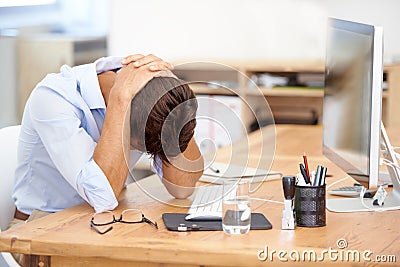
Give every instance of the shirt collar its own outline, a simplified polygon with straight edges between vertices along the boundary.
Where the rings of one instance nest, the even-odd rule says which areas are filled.
[[[122,67],[121,60],[122,62],[123,57],[104,57],[95,61],[94,63],[77,66],[73,68],[73,70],[77,78],[78,87],[80,88],[80,93],[82,97],[89,107],[91,109],[105,109],[106,107],[105,103],[100,87],[98,80],[97,74],[107,71]]]
[[[90,109],[105,109],[106,107],[104,99],[102,95],[97,76],[96,67],[94,62],[90,64],[82,65],[74,67],[73,70],[76,76],[77,80],[78,87],[81,95],[83,99]]]

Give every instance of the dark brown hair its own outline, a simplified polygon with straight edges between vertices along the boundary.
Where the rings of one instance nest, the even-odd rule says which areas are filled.
[[[134,98],[131,103],[131,138],[134,138],[139,150],[149,153],[153,156],[158,155],[164,162],[169,162],[168,157],[174,157],[186,150],[189,142],[193,136],[196,122],[197,101],[193,92],[190,88],[184,81],[170,77],[153,77],[145,86]]]

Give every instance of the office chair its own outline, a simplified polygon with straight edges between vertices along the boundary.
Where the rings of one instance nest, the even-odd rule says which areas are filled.
[[[11,126],[0,129],[0,231],[5,230],[12,219],[15,211],[15,206],[11,196],[14,183],[14,174],[17,163],[17,151],[18,139],[21,126],[17,125],[18,126]],[[10,253],[1,252],[1,255],[7,264],[12,267],[19,266]]]

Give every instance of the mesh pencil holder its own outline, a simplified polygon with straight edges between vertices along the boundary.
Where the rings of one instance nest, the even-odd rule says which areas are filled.
[[[326,215],[325,211],[326,205],[326,184],[321,186],[295,186],[295,206],[296,218],[297,226],[308,227],[318,227],[326,225]]]

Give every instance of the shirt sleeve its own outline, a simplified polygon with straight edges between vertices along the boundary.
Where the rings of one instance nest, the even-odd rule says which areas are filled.
[[[46,150],[57,169],[70,185],[78,192],[80,196],[92,206],[96,212],[100,212],[113,209],[119,204],[109,183],[107,178],[100,168],[92,158],[97,143],[93,139],[82,126],[82,111],[72,105],[58,94],[47,88],[44,87],[36,89],[29,99],[28,108],[34,129],[36,130]]]
[[[121,61],[125,58],[123,57],[117,57],[112,56],[108,57],[103,57],[98,59],[93,63],[95,64],[97,73],[101,73],[107,71],[117,69],[122,67]]]
[[[149,154],[144,153],[138,150],[131,150],[130,153],[130,162],[129,169],[132,170],[137,163],[138,163],[141,158],[141,157],[145,157],[145,161],[147,166],[147,162],[149,162],[152,170],[154,174],[155,172],[162,180],[163,176],[162,165],[162,161],[160,157],[156,156],[153,158],[150,157]]]
[[[163,177],[162,162],[161,158],[157,155],[152,159],[152,165],[151,163],[152,169],[152,171],[158,175],[161,180]]]

